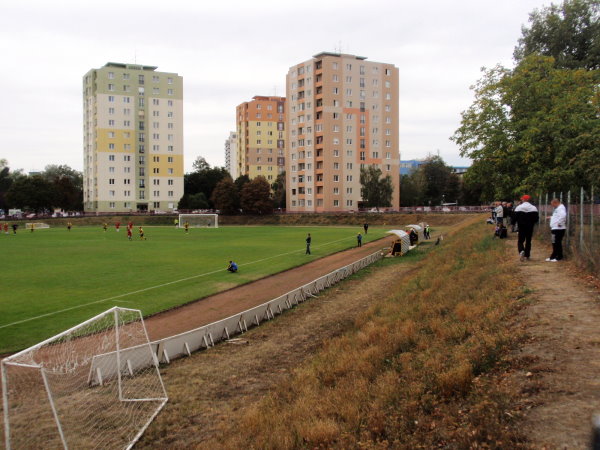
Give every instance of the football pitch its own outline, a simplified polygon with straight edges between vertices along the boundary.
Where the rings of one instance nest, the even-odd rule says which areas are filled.
[[[74,227],[70,232],[63,228],[29,231],[20,228],[16,234],[0,235],[2,262],[0,272],[0,354],[27,347],[75,325],[113,306],[140,309],[145,316],[177,306],[214,293],[294,267],[335,252],[355,246],[360,227],[309,226],[303,227],[261,226],[208,228],[190,229],[189,233],[173,227],[144,227],[147,240],[141,241],[135,227],[132,241],[128,241],[125,226],[118,233],[112,226],[105,232],[99,227]],[[363,239],[365,243],[382,237],[385,230],[372,227]],[[308,232],[312,235],[312,256],[305,255],[305,239]],[[235,275],[225,271],[229,260],[239,263],[240,269]]]

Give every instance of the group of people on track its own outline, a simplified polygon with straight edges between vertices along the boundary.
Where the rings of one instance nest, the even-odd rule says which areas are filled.
[[[531,203],[531,196],[523,194],[517,207],[513,209],[512,203],[508,202],[495,202],[492,206],[492,215],[487,222],[495,224],[495,236],[502,238],[506,238],[508,234],[508,226],[510,225],[511,231],[518,233],[517,247],[519,255],[521,261],[529,261],[531,254],[532,238],[535,225],[539,223],[539,212],[536,206]],[[551,233],[552,251],[551,255],[545,260],[548,262],[557,262],[563,259],[563,252],[562,243],[566,230],[567,213],[565,207],[558,198],[554,198],[551,202],[553,210],[549,225]]]

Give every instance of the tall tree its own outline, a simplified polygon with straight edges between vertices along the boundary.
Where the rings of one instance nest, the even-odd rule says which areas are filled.
[[[53,185],[43,177],[39,175],[23,177],[17,178],[11,185],[6,195],[6,201],[10,207],[32,211],[36,213],[49,212],[56,206],[56,197]]]
[[[240,204],[238,191],[231,177],[224,177],[217,185],[213,191],[211,200],[216,209],[220,210],[221,214],[233,215],[238,213]]]
[[[272,214],[273,210],[273,201],[271,197],[271,191],[270,186],[265,177],[259,176],[249,182],[244,184],[241,194],[241,208],[245,214],[256,214],[261,215],[268,214]]]
[[[391,205],[393,190],[393,185],[391,176],[382,177],[382,171],[375,165],[371,165],[365,168],[361,168],[360,172],[361,194],[363,201],[367,202],[369,207],[375,207],[375,208],[392,206]]]
[[[461,147],[461,155],[472,158],[475,162],[466,177],[467,182],[488,183],[496,198],[510,198],[524,192],[538,189],[564,191],[582,184],[590,185],[600,175],[600,91],[596,88],[600,80],[600,71],[574,70],[556,68],[552,57],[529,55],[513,71],[500,67],[485,71],[483,79],[475,86],[475,100],[472,106],[462,114],[461,125],[452,138]]]
[[[8,163],[6,159],[1,159],[0,162],[0,209],[7,213],[8,205],[5,198],[6,194],[10,187],[13,181],[13,177],[11,177],[10,170]]]
[[[55,206],[56,206],[68,211],[79,211],[83,209],[83,177],[82,173],[73,169],[66,165],[47,165],[41,176],[53,185],[55,193]]]
[[[250,179],[248,175],[244,174],[235,179],[234,183],[240,195],[243,188],[246,183],[250,182]]]
[[[561,5],[554,4],[531,13],[529,18],[530,26],[522,28],[522,35],[514,52],[515,60],[521,63],[528,55],[537,54],[553,57],[557,67],[571,69],[583,68],[588,69],[600,69],[600,2],[596,0],[564,0]]]
[[[272,185],[274,204],[275,208],[286,209],[286,173],[282,171],[277,177],[275,181]]]
[[[212,193],[218,182],[230,174],[228,172],[225,168],[219,167],[212,168],[207,165],[200,164],[198,167],[205,167],[195,171],[184,175],[184,197],[200,193],[203,193],[206,199],[211,199]],[[215,207],[209,200],[209,207]],[[182,199],[185,205],[186,199]],[[203,160],[203,158],[198,158]]]
[[[196,172],[200,172],[205,170],[210,169],[210,165],[203,156],[198,156],[194,162],[192,166]]]

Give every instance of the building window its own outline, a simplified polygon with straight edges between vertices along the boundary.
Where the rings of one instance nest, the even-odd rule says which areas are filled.
[[[109,190],[109,195],[110,197],[114,197],[115,195],[115,191],[113,190]]]
[[[115,155],[109,155],[109,161],[115,161]]]
[[[168,197],[173,197],[174,195],[174,191],[168,191]]]
[[[114,72],[108,72],[108,78],[110,79],[114,79]]]
[[[114,84],[110,84],[109,82],[108,86],[108,90],[110,91],[114,91],[115,89]]]
[[[174,185],[174,180],[172,179],[168,179],[168,185],[170,186]]]
[[[335,182],[339,182],[339,175],[333,175],[333,181]]]
[[[114,209],[115,207],[115,202],[109,202],[109,208]]]
[[[113,102],[115,101],[115,97],[111,95],[112,96],[108,96],[108,100],[109,102]]]
[[[339,205],[339,200],[333,200],[333,205],[334,207],[338,207]]]

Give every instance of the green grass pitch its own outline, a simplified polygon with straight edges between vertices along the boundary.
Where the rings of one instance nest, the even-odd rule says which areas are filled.
[[[25,348],[75,325],[115,305],[138,309],[146,316],[270,274],[276,273],[338,251],[355,246],[357,232],[362,231],[359,227],[285,227],[281,226],[223,227],[216,229],[190,229],[189,234],[173,227],[144,227],[147,239],[141,242],[135,227],[132,241],[127,240],[125,225],[118,233],[112,226],[105,232],[99,227],[75,227],[69,233],[65,227],[31,231],[21,229],[14,235],[0,235],[2,262],[0,273],[0,354]],[[312,256],[304,255],[304,239],[309,232],[313,235]],[[363,243],[383,236],[385,229],[371,228]],[[240,264],[240,272],[231,275],[225,269],[230,258]]]

